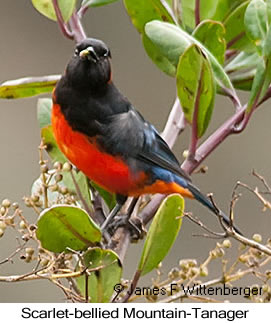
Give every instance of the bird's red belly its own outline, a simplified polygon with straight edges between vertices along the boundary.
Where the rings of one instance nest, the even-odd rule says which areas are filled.
[[[119,158],[108,154],[99,150],[94,140],[72,129],[61,112],[59,105],[54,104],[52,114],[52,124],[55,137],[58,144],[61,150],[69,160],[89,178],[109,191],[125,195],[130,195],[129,192],[135,190],[138,186],[139,183],[144,181],[145,175],[142,171],[137,174],[131,174],[129,167]]]

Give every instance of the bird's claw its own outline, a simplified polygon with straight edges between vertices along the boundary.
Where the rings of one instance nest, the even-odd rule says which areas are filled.
[[[121,214],[116,216],[115,216],[113,221],[109,224],[106,230],[111,236],[112,236],[119,227],[125,227],[129,230],[132,243],[133,242],[135,242],[141,239],[145,236],[146,232],[146,231],[142,223],[141,219],[137,217],[133,217],[131,218],[126,215]]]

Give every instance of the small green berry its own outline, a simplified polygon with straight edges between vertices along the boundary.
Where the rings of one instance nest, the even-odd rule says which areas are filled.
[[[63,178],[62,174],[56,174],[55,177],[55,181],[58,182],[62,181]]]
[[[232,245],[230,240],[229,239],[225,239],[222,244],[224,248],[231,248]]]
[[[11,204],[10,200],[6,199],[5,198],[2,202],[2,206],[6,208],[8,208],[12,205]]]
[[[51,192],[55,192],[59,190],[59,186],[57,184],[53,184],[53,185],[49,187],[49,188]]]
[[[174,279],[179,277],[180,276],[180,272],[178,268],[172,268],[169,273],[168,276],[170,279]]]
[[[32,205],[30,199],[26,197],[25,199],[24,197],[24,202],[27,207],[32,207]]]
[[[4,221],[0,221],[0,229],[4,231],[5,230],[7,226],[5,222]]]
[[[63,171],[67,171],[67,172],[71,171],[72,167],[72,166],[69,162],[65,162],[63,165]]]
[[[263,242],[262,241],[262,236],[259,234],[255,233],[252,238],[253,238],[253,240],[259,243]]]
[[[44,258],[43,258],[40,263],[42,267],[44,267],[48,265],[49,261],[48,259]]]
[[[56,161],[53,166],[53,168],[57,170],[61,170],[62,168],[62,163],[57,161]]]
[[[32,248],[26,248],[25,250],[26,254],[30,255],[34,255],[33,254],[35,250]]]
[[[34,194],[31,198],[34,203],[38,202],[40,197],[38,196],[40,195]]]
[[[200,270],[200,276],[204,277],[208,276],[208,268],[206,267],[201,267]]]
[[[60,189],[59,190],[62,195],[65,195],[69,193],[68,188],[66,187],[60,187]]]
[[[20,229],[26,229],[27,227],[27,226],[25,222],[26,221],[21,220],[19,224]]]
[[[12,208],[14,209],[18,209],[19,208],[19,204],[17,202],[13,202],[15,203],[12,203]]]

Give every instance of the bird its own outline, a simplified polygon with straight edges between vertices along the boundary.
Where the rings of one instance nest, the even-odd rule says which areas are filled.
[[[214,214],[221,217],[224,223],[229,226],[231,222],[227,216],[212,203],[213,202],[193,184],[189,175],[181,169],[180,163],[154,126],[143,117],[113,83],[111,64],[111,51],[103,41],[93,38],[87,38],[76,45],[74,53],[67,66],[64,73],[53,91],[52,124],[53,131],[57,144],[68,160],[86,175],[90,179],[108,191],[116,194],[116,205],[103,223],[101,228],[105,229],[120,210],[129,196],[138,197],[144,194],[152,194],[159,193],[166,194],[177,193],[185,197],[195,199],[205,206]]]

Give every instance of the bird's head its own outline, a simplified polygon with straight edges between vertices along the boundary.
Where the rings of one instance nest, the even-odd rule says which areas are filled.
[[[92,38],[88,38],[77,44],[75,50],[74,55],[67,67],[66,71],[66,75],[73,86],[80,88],[93,88],[100,87],[107,84],[111,79],[111,69],[110,62],[111,54],[109,49],[103,41]]]

